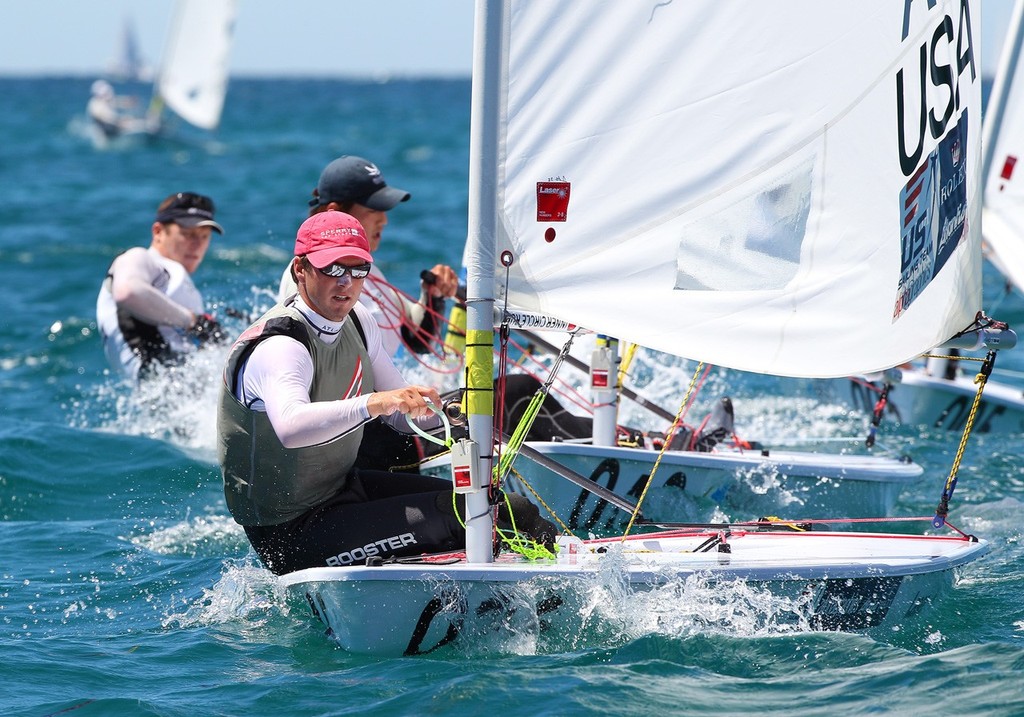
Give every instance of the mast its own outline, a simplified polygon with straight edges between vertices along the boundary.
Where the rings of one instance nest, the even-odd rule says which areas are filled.
[[[170,27],[152,85],[152,93],[146,116],[147,125],[154,131],[159,131],[162,125],[164,110],[166,103],[162,93],[162,85],[169,66],[169,61],[176,39],[180,33],[183,19],[183,11],[182,2],[178,1],[173,9]]]
[[[478,0],[476,8],[471,121],[467,247],[465,257],[467,273],[466,405],[471,441],[480,448],[473,490],[466,494],[466,549],[468,562],[484,563],[493,561],[492,542],[493,526],[492,511],[488,497],[493,463],[493,336],[494,276],[496,235],[498,226],[498,145],[501,93],[502,24],[503,8],[501,0]]]

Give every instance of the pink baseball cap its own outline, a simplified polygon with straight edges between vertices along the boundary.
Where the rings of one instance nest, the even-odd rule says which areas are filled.
[[[306,256],[312,265],[318,268],[324,268],[343,258],[357,258],[369,263],[373,261],[365,231],[360,222],[349,214],[338,211],[326,211],[315,214],[304,221],[298,229],[294,252],[296,256]]]

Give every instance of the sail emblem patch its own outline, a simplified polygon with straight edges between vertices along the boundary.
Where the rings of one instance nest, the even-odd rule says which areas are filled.
[[[537,183],[537,222],[563,222],[567,220],[567,213],[570,194],[570,183],[565,181],[546,181]]]
[[[901,234],[901,260],[900,275],[893,311],[893,321],[897,320],[922,293],[942,269],[968,232],[968,213],[966,183],[967,176],[964,150],[968,135],[968,116],[966,110],[959,120],[928,156],[900,192],[899,201],[902,221]]]

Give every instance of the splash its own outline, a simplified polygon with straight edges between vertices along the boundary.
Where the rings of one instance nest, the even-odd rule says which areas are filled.
[[[113,377],[107,382],[94,387],[73,407],[72,426],[126,435],[140,436],[166,441],[182,449],[192,457],[211,463],[216,462],[217,404],[222,371],[229,351],[229,346],[210,346],[191,354],[181,365],[157,368],[151,376],[135,385]]]
[[[167,614],[161,623],[164,628],[179,628],[183,629],[232,623],[244,623],[247,629],[263,627],[276,616],[288,613],[286,594],[272,573],[250,561],[232,562],[226,564],[218,580],[212,587],[204,589],[201,596],[185,608],[184,612]]]
[[[227,550],[244,549],[247,544],[242,528],[226,515],[210,515],[190,519],[143,535],[130,538],[132,543],[155,553],[163,555],[185,555],[193,557],[222,555]]]
[[[612,559],[607,562],[583,594],[585,600],[581,612],[587,629],[616,630],[624,641],[650,636],[660,636],[680,639],[708,633],[748,637],[811,631],[809,619],[813,598],[809,591],[790,595],[776,592],[763,585],[742,580],[714,580],[702,575],[678,576],[663,575],[656,583],[639,590],[629,585],[624,568],[626,563],[624,556],[614,559],[621,546],[615,546],[610,552]]]
[[[583,579],[539,577],[524,583],[488,585],[482,593],[479,586],[462,589],[451,583],[434,587],[434,593],[447,595],[444,620],[458,625],[459,638],[450,648],[463,655],[510,654],[551,654],[625,644],[649,637],[684,640],[699,636],[758,637],[814,632],[812,620],[814,593],[797,585],[790,589],[739,580],[715,580],[702,575],[680,576],[661,575],[649,585],[630,585],[625,560],[618,548],[611,548],[599,571]]]

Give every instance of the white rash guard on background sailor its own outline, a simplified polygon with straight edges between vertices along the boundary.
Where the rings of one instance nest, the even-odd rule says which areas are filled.
[[[195,345],[186,333],[196,317],[204,312],[203,298],[185,268],[178,262],[163,256],[154,248],[135,247],[126,251],[114,259],[97,299],[97,320],[108,362],[126,378],[137,378],[143,358],[131,347],[119,321],[114,283],[120,281],[119,276],[127,277],[124,281],[133,282],[131,302],[124,302],[126,307],[136,319],[156,327],[172,353],[185,354],[195,350]]]

